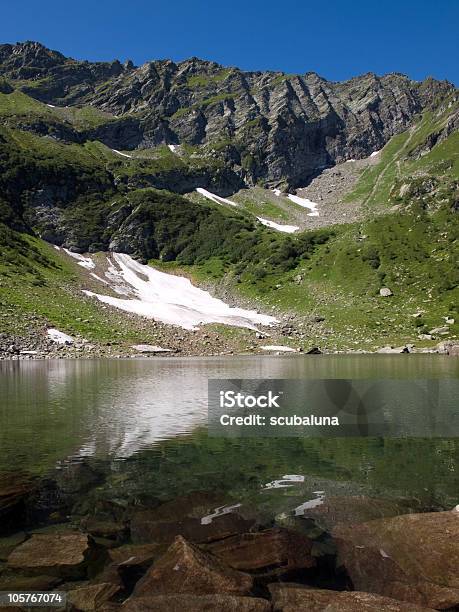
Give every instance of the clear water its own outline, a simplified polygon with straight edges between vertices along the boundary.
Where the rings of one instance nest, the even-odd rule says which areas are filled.
[[[266,438],[223,439],[208,437],[207,430],[207,378],[457,378],[459,373],[459,360],[435,355],[352,355],[291,357],[259,356],[215,358],[4,362],[0,364],[0,471],[22,470],[36,474],[48,474],[79,461],[91,462],[106,472],[105,494],[132,499],[150,495],[163,500],[198,490],[220,491],[236,502],[246,504],[269,516],[289,511],[315,497],[318,489],[328,495],[367,494],[406,500],[421,510],[450,508],[459,502],[459,439],[422,439],[344,438],[340,439]],[[285,487],[278,487],[279,482],[286,474],[301,477]]]

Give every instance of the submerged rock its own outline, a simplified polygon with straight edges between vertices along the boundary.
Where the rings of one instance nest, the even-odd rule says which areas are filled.
[[[165,503],[153,509],[140,510],[133,515],[130,526],[132,541],[137,544],[146,542],[171,543],[177,535],[181,535],[188,540],[196,543],[207,542],[218,539],[249,531],[256,521],[250,519],[246,519],[235,512],[238,506],[230,505],[225,507],[226,498],[217,494],[197,491]]]
[[[28,475],[21,473],[9,472],[7,473],[0,473],[0,533],[7,533],[17,525],[23,524],[26,516],[26,511],[27,501],[35,490],[35,484]]]
[[[241,534],[208,545],[206,549],[232,568],[248,572],[267,573],[273,575],[282,574],[292,570],[311,568],[316,565],[316,561],[311,555],[312,543],[310,539],[301,534],[280,528],[275,528],[256,533]]]
[[[345,496],[327,497],[320,500],[320,503],[302,508],[301,515],[297,510],[296,514],[305,518],[312,518],[315,522],[326,530],[330,530],[339,523],[358,523],[380,518],[392,517],[409,512],[409,508],[408,504],[386,499],[373,498],[361,495],[354,496]]]
[[[86,535],[78,533],[68,534],[35,534],[15,549],[8,557],[8,568],[22,570],[37,574],[57,575],[64,577],[78,577],[85,576],[87,572],[87,566],[95,551],[91,539]]]
[[[100,583],[98,584],[90,585],[75,589],[69,591],[67,595],[68,602],[77,610],[84,612],[88,612],[100,609],[101,605],[108,601],[119,591],[118,587],[110,583]]]
[[[364,592],[347,592],[318,589],[305,588],[298,585],[287,585],[277,584],[270,586],[274,610],[281,610],[285,612],[386,612],[425,612],[432,609],[410,604],[390,598]]]
[[[459,605],[459,548],[457,544],[459,540],[459,514],[455,512],[437,512],[421,514],[408,514],[395,517],[375,520],[360,524],[346,525],[338,525],[333,532],[338,550],[338,561],[347,571],[356,589],[380,594],[431,608],[446,609]]]
[[[160,558],[137,584],[133,593],[134,597],[159,594],[181,594],[185,593],[198,595],[223,593],[234,594],[247,594],[252,590],[253,580],[251,576],[228,567],[211,554],[205,553],[179,535],[164,555]]]

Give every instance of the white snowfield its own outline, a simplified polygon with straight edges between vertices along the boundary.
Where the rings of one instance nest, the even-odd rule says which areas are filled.
[[[178,147],[176,146],[178,145],[170,144],[168,145],[167,145],[170,150],[175,153],[176,152]]]
[[[370,157],[372,158],[376,156],[381,152],[379,151],[375,151],[371,153]]]
[[[95,268],[95,264],[91,258],[89,257],[85,257],[80,254],[76,253],[64,248],[64,251],[70,256],[78,261],[78,265],[79,265],[87,269],[93,269]]]
[[[296,349],[295,349],[291,347],[279,345],[268,345],[264,346],[261,346],[262,350],[270,351],[287,352],[296,352]]]
[[[227,204],[235,207],[239,206],[236,203],[226,198],[223,198],[210,192],[203,188],[196,188],[196,191],[205,197],[211,200],[216,203],[221,204]]]
[[[55,105],[49,104],[46,105],[51,108],[56,108]]]
[[[54,342],[60,344],[73,344],[74,340],[72,337],[62,332],[55,328],[51,328],[47,330],[48,337]]]
[[[278,224],[272,221],[259,217],[256,218],[264,225],[272,229],[283,232],[288,233],[292,233],[296,232],[299,228],[298,226]]]
[[[296,195],[288,194],[288,199],[304,208],[310,209],[312,211],[307,216],[319,216],[318,208],[318,204],[312,201],[307,198],[302,198]]]
[[[113,149],[112,150],[113,152],[121,156],[128,158],[132,158],[132,156],[128,154],[126,154],[117,150]]]
[[[98,294],[85,290],[86,295],[95,297],[100,301],[126,311],[169,324],[179,326],[185,329],[196,329],[200,324],[219,323],[240,327],[255,329],[257,325],[270,325],[278,321],[274,317],[243,309],[230,307],[222,301],[211,296],[208,292],[193,286],[189,279],[159,271],[147,265],[141,264],[125,254],[113,253],[113,264],[105,276],[114,290],[120,293],[120,283],[124,282],[126,298],[120,298]]]

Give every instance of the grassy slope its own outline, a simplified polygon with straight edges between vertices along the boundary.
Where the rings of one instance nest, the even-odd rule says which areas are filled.
[[[413,153],[431,133],[444,125],[444,117],[425,116],[413,131],[396,136],[384,147],[380,164],[365,170],[350,198],[365,199],[368,205],[396,203],[400,210],[361,224],[336,227],[331,231],[288,237],[260,228],[254,231],[249,220],[241,220],[238,231],[232,220],[237,214],[206,202],[207,208],[215,211],[211,225],[202,225],[199,232],[188,232],[183,244],[175,238],[172,256],[198,280],[217,281],[251,299],[260,300],[268,308],[308,316],[312,314],[325,316],[325,323],[315,327],[304,344],[316,343],[330,348],[375,347],[385,343],[398,344],[416,339],[418,334],[443,323],[442,317],[451,316],[457,319],[457,214],[451,212],[451,202],[443,197],[430,208],[393,196],[393,186],[407,180],[407,176],[433,172],[442,187],[458,175],[457,132],[438,144],[426,155],[416,157]],[[113,336],[113,323],[90,301],[79,295],[78,269],[60,260],[56,251],[36,238],[24,237],[21,244],[5,232],[0,235],[3,250],[11,254],[0,263],[2,331],[11,331],[21,312],[36,313],[39,318],[90,339],[108,340]],[[183,156],[197,164],[206,163],[192,150],[184,150],[181,157],[164,147],[143,153],[137,152],[134,159],[122,158],[101,143],[65,144],[18,130],[2,130],[16,150],[34,160],[35,166],[48,165],[57,174],[74,170],[84,182],[86,176],[105,181],[105,172],[132,176],[172,169],[181,169],[186,165]],[[106,196],[95,201],[87,198],[69,209],[69,219],[90,234],[98,228],[113,195],[109,188]],[[11,118],[14,113],[56,117],[64,109],[52,109],[19,93],[0,94],[0,112]],[[259,199],[241,195],[249,213],[261,214]],[[234,236],[222,248],[219,224],[231,226]],[[391,299],[379,298],[378,293],[380,286],[389,286],[395,294]],[[164,252],[171,256],[168,233],[161,230]],[[116,334],[134,341],[132,330],[121,327]],[[268,202],[270,217],[283,220],[282,210],[273,210]],[[459,332],[456,324],[450,329],[453,337]],[[422,317],[412,318],[413,313],[424,310]]]

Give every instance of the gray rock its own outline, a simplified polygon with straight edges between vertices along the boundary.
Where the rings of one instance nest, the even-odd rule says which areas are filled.
[[[388,297],[393,295],[393,293],[390,288],[384,287],[379,290],[379,295],[382,297]]]

